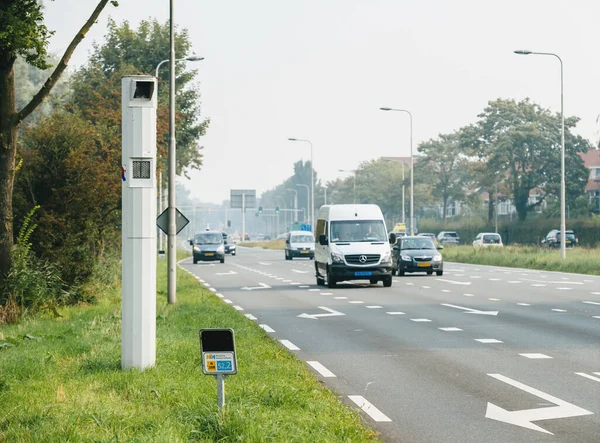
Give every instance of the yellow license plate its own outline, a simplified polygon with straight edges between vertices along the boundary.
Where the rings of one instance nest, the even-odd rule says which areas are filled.
[[[300,252],[303,254],[307,254],[310,252],[308,251],[304,250]]]
[[[418,267],[430,267],[430,263],[418,263]]]
[[[205,256],[209,257],[210,256],[214,256],[214,253],[206,253]]]

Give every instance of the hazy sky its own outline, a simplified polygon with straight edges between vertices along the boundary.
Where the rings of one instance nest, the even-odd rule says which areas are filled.
[[[287,142],[288,137],[311,139],[314,146],[314,164],[319,177],[327,181],[343,175],[338,169],[353,169],[362,161],[384,156],[407,156],[410,152],[408,115],[378,111],[380,106],[410,109],[414,118],[414,149],[421,142],[474,122],[489,100],[527,97],[558,112],[560,108],[560,68],[554,57],[514,55],[512,50],[519,49],[558,53],[564,61],[565,115],[581,117],[577,132],[588,139],[598,139],[596,119],[600,111],[600,58],[598,52],[599,0],[428,0],[254,0],[175,0],[175,24],[188,29],[195,53],[207,59],[192,66],[199,69],[203,113],[212,123],[200,143],[204,146],[204,168],[192,174],[194,198],[217,203],[229,197],[229,189],[256,189],[258,193],[271,189],[291,174],[294,161],[310,158],[309,144]],[[74,55],[76,65],[85,62],[94,41],[102,42],[109,16],[120,22],[126,19],[135,27],[141,19],[155,18],[164,23],[169,17],[169,0],[119,0],[119,8],[108,7]],[[47,26],[56,30],[50,50],[61,53],[96,5],[97,0],[57,0],[46,3]]]

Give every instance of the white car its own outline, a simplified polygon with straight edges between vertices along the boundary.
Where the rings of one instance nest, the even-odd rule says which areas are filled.
[[[503,247],[502,239],[500,235],[496,233],[479,233],[476,238],[473,242],[473,246],[480,247]]]

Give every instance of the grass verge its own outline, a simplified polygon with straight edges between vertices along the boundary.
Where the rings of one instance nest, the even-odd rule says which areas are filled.
[[[157,366],[142,372],[136,370],[124,371],[120,369],[121,336],[120,325],[120,288],[98,297],[99,304],[62,309],[58,319],[40,317],[25,319],[21,324],[0,326],[0,441],[167,441],[171,442],[266,441],[378,441],[377,433],[363,426],[360,414],[339,402],[335,394],[320,386],[318,380],[306,366],[269,337],[262,329],[200,286],[194,278],[182,271],[178,272],[177,305],[166,304],[166,260],[160,260],[158,275],[157,332]],[[201,375],[198,330],[209,327],[230,327],[235,330],[239,369],[238,375],[226,378],[226,406],[222,412],[218,411],[214,377]]]
[[[240,246],[249,247],[256,247],[264,249],[275,250],[285,250],[285,240],[272,240],[274,241],[254,242],[246,242],[240,243]]]
[[[566,260],[561,260],[559,249],[542,249],[538,247],[514,246],[509,246],[501,248],[476,248],[466,245],[464,246],[447,246],[442,252],[445,261],[454,262],[534,269],[596,275],[600,275],[600,269],[598,265],[600,261],[600,249],[572,248],[567,249]]]

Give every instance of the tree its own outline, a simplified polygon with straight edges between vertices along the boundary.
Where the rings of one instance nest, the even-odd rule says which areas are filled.
[[[476,155],[485,165],[482,175],[487,181],[492,177],[501,177],[514,203],[520,222],[526,219],[528,211],[549,197],[558,197],[560,193],[561,122],[560,115],[552,113],[527,99],[521,102],[499,99],[490,103],[479,116],[480,120],[475,124],[461,130],[461,144],[464,152]],[[568,200],[574,199],[583,194],[587,180],[588,173],[578,153],[587,152],[589,145],[588,141],[571,133],[570,129],[575,127],[579,119],[575,117],[565,118],[565,162],[566,192]],[[536,201],[530,201],[530,195],[534,190],[539,197]]]
[[[41,69],[47,69],[47,49],[49,37],[54,33],[44,25],[42,7],[37,0],[4,0],[0,5],[0,287],[4,287],[4,279],[11,266],[11,253],[14,240],[13,231],[13,194],[15,175],[15,163],[17,147],[17,131],[22,121],[34,111],[47,96],[56,84],[64,71],[75,49],[95,22],[109,1],[116,6],[116,0],[100,0],[89,18],[72,40],[53,72],[29,103],[17,111],[15,93],[14,65],[18,56],[23,56],[27,63]]]
[[[437,139],[432,139],[419,145],[418,150],[423,156],[422,160],[423,168],[429,170],[432,186],[432,195],[441,200],[443,211],[442,217],[445,222],[448,204],[451,200],[460,201],[464,199],[468,175],[467,170],[468,163],[467,158],[463,155],[459,142],[459,136],[457,132],[450,134],[440,134]]]

